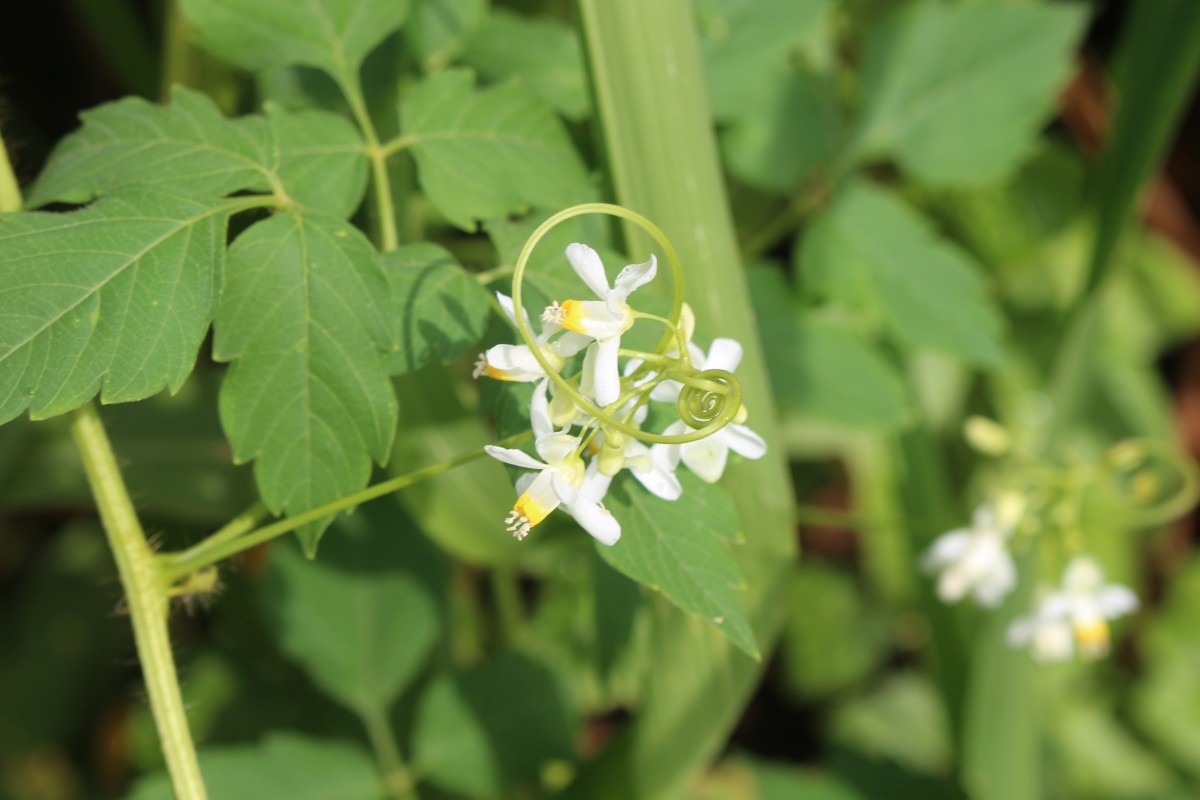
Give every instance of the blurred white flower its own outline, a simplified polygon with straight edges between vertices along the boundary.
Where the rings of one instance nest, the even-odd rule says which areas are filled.
[[[954,603],[971,593],[979,604],[985,607],[995,607],[1014,588],[1016,581],[1015,565],[1007,547],[1007,541],[1012,531],[1012,525],[1002,523],[991,505],[982,505],[975,511],[970,527],[953,530],[939,536],[926,553],[923,560],[925,571],[938,573],[938,595],[943,602]]]
[[[1016,647],[1030,645],[1033,656],[1040,660],[1060,660],[1070,656],[1076,646],[1083,657],[1090,659],[1100,658],[1109,652],[1110,632],[1108,621],[1130,613],[1138,608],[1139,602],[1135,593],[1123,585],[1106,583],[1102,567],[1092,556],[1080,555],[1072,559],[1064,570],[1059,590],[1045,596],[1035,611],[1028,617],[1016,621],[1008,628],[1009,643]],[[1052,645],[1039,644],[1039,638],[1053,637]]]

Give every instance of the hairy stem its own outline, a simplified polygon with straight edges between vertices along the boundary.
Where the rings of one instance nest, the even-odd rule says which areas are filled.
[[[89,403],[77,410],[72,417],[71,431],[83,463],[117,567],[133,629],[138,657],[143,672],[150,703],[175,795],[178,800],[203,800],[207,797],[186,717],[168,633],[169,583],[146,540],[95,405]]]
[[[179,553],[160,555],[165,574],[172,583],[192,572],[198,570],[307,524],[368,501],[394,492],[485,456],[484,448],[475,448],[450,459],[373,485],[353,494],[335,500],[294,516],[283,519],[236,538],[230,538],[225,535],[232,523],[193,547]],[[525,432],[497,442],[498,446],[512,446],[532,437],[532,432]],[[212,543],[219,535],[223,540]]]

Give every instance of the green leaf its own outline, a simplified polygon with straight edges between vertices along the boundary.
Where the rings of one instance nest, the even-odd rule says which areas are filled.
[[[37,212],[0,215],[0,295],[4,298],[0,321],[0,422],[8,421],[27,407],[36,419],[67,412],[100,393],[104,403],[143,399],[166,387],[176,392],[190,373],[213,312],[230,204],[198,201],[160,188],[136,187],[117,192],[80,211],[63,214]]]
[[[745,109],[746,91],[757,91],[755,86],[766,75],[776,74],[789,63],[801,46],[820,31],[832,4],[827,0],[696,0],[695,5],[708,90],[714,116],[722,120]]]
[[[873,345],[851,330],[828,320],[803,312],[791,287],[787,285],[778,268],[761,266],[748,268],[747,275],[760,329],[760,337],[770,365],[770,377],[775,396],[780,405],[808,420],[858,427],[893,429],[903,425],[910,417],[909,404],[899,375]]]
[[[673,502],[656,498],[624,474],[614,482],[604,502],[623,527],[620,541],[611,547],[597,544],[597,549],[606,562],[632,579],[659,592],[684,611],[698,615],[718,626],[738,648],[756,659],[760,655],[738,593],[746,588],[727,545],[742,537],[736,511],[727,492],[719,486],[707,484],[683,469],[677,474],[683,487],[683,498]]]
[[[866,677],[887,652],[887,627],[868,605],[853,579],[842,571],[816,563],[802,564],[789,587],[788,604],[791,609],[804,609],[804,614],[793,614],[786,623],[781,643],[782,668],[781,675],[787,688],[799,698],[808,701],[846,689]],[[847,629],[856,631],[853,637],[845,636]]]
[[[227,61],[250,70],[294,64],[302,64],[320,68],[342,81],[354,79],[365,55],[403,23],[408,13],[409,0],[307,0],[303,4],[290,0],[182,0],[182,11],[192,26],[201,45]]]
[[[365,191],[367,166],[363,142],[353,125],[335,114],[317,111],[290,113],[277,106],[268,104],[266,119],[258,115],[226,120],[206,95],[175,86],[170,106],[158,106],[137,98],[126,98],[83,113],[81,129],[64,138],[29,194],[30,206],[54,201],[83,203],[112,190],[135,184],[152,184],[187,194],[220,197],[240,190],[277,191],[306,206],[348,217],[356,209]]]
[[[411,14],[404,30],[404,36],[425,71],[434,72],[443,69],[462,52],[464,45],[480,27],[488,15],[489,0],[413,0]]]
[[[910,345],[932,347],[978,365],[993,365],[1002,358],[1001,315],[988,297],[980,268],[969,256],[935,234],[918,214],[887,191],[859,182],[839,193],[827,215],[818,218],[806,233],[799,255],[803,276],[813,282],[815,289],[843,301],[878,309],[894,336]]]
[[[1051,735],[1059,757],[1056,765],[1061,776],[1060,796],[1110,798],[1165,798],[1178,783],[1167,767],[1108,711],[1089,698],[1064,709]],[[1183,696],[1176,695],[1172,701],[1177,711]]]
[[[1165,156],[1166,148],[1190,97],[1200,68],[1200,6],[1188,0],[1162,0],[1155,3],[1144,3],[1130,9],[1119,51],[1123,67],[1118,76],[1121,99],[1113,124],[1112,136],[1106,147],[1098,189],[1097,232],[1091,260],[1091,284],[1097,285],[1110,264],[1120,235],[1132,211],[1142,185]]]
[[[438,787],[471,797],[506,797],[525,796],[513,787],[533,784],[544,766],[557,760],[573,760],[577,726],[554,674],[543,665],[522,655],[505,651],[479,668],[440,677],[426,692],[417,711],[414,733],[413,769]]]
[[[428,552],[412,543],[424,544],[412,526],[397,525],[398,509],[380,508],[386,501],[366,506],[336,526],[317,560],[309,560],[290,546],[274,550],[263,593],[265,611],[282,650],[299,663],[325,692],[360,715],[385,712],[412,681],[439,637],[441,624],[436,596],[426,574],[440,565],[429,563]]]
[[[894,157],[904,169],[918,179],[935,184],[986,183],[1003,177],[1029,153],[1038,131],[1053,111],[1056,95],[1073,68],[1074,50],[1087,16],[1084,5],[999,2],[995,0],[955,5],[926,0],[907,6],[886,19],[868,38],[863,69],[863,115],[856,139],[856,154],[866,157]]]
[[[788,70],[777,70],[765,74],[745,89],[736,114],[731,113],[728,124],[721,130],[720,143],[727,167],[732,175],[750,186],[770,191],[785,192],[794,189],[817,168],[827,165],[834,159],[840,136],[840,122],[836,105],[829,89],[821,78],[811,73]]]
[[[463,61],[478,71],[485,80],[496,83],[514,77],[570,120],[580,120],[588,115],[590,104],[584,70],[583,58],[577,34],[572,27],[550,16],[526,16],[501,7],[493,9],[482,28],[471,38],[463,55]]]
[[[935,687],[925,678],[916,674],[901,673],[889,679],[872,693],[855,697],[838,708],[831,722],[832,738],[878,757],[893,759],[915,771],[937,773],[946,771],[952,763],[949,722]]]
[[[171,92],[172,105],[160,106],[133,96],[81,113],[82,128],[63,139],[55,150],[46,167],[29,192],[28,203],[35,207],[52,201],[82,203],[115,188],[136,184],[157,184],[185,194],[220,196],[239,190],[269,191],[274,164],[265,120],[256,116],[227,121],[207,95],[177,86]]]
[[[349,121],[335,114],[316,110],[289,112],[274,104],[268,104],[266,110],[268,123],[275,140],[278,156],[276,171],[286,194],[305,207],[344,217],[350,217],[361,203],[366,189],[368,167],[364,144],[358,131]]]
[[[476,92],[472,75],[466,70],[451,70],[428,77],[401,104],[402,131],[410,140],[420,183],[432,204],[452,223],[465,230],[474,230],[476,220],[500,217],[535,206],[557,208],[577,202],[592,192],[587,176],[563,126],[550,109],[533,94],[512,83]]]
[[[863,800],[863,796],[836,778],[807,764],[778,763],[737,756],[725,760],[703,778],[690,800],[814,800]]]
[[[230,247],[225,286],[215,322],[214,358],[233,362],[220,395],[221,419],[239,462],[256,459],[255,476],[263,500],[274,513],[296,514],[363,488],[369,478],[371,457],[382,463],[388,456],[397,418],[396,399],[386,373],[383,350],[391,350],[393,335],[384,303],[389,289],[375,250],[359,231],[335,216],[295,211],[279,214],[248,229]],[[310,555],[329,519],[301,529],[301,537]]]
[[[488,296],[477,280],[463,269],[448,251],[434,243],[416,243],[384,255],[383,259],[391,287],[391,307],[397,330],[397,346],[389,358],[389,369],[393,375],[415,370],[434,360],[449,362],[459,357],[482,338],[490,313]]]
[[[312,739],[289,733],[269,733],[260,744],[215,748],[200,752],[200,765],[209,796],[226,800],[260,800],[271,797],[286,797],[290,800],[381,800],[387,796],[383,781],[372,759],[360,747],[341,742]],[[166,774],[140,780],[126,800],[169,800],[174,796]]]

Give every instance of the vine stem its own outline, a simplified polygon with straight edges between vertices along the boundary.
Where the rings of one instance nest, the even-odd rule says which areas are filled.
[[[349,105],[352,113],[367,143],[366,153],[370,162],[373,187],[380,220],[380,247],[383,252],[390,252],[398,247],[399,241],[394,202],[391,185],[387,170],[387,160],[392,151],[381,145],[378,134],[366,105],[358,77],[348,72],[339,76],[338,82]]]
[[[481,446],[447,460],[373,485],[354,493],[231,539],[227,535],[233,522],[191,548],[181,552],[156,556],[169,583],[173,583],[191,573],[307,524],[409,486],[485,456],[486,452]],[[509,446],[518,444],[532,437],[532,432],[527,431],[496,442],[496,446]]]
[[[133,629],[137,653],[175,796],[179,800],[206,800],[207,796],[187,720],[170,643],[168,627],[169,582],[147,542],[122,477],[108,438],[94,404],[88,403],[74,412],[71,423],[71,433],[82,458],[87,478],[98,507],[103,527],[115,558]]]
[[[382,709],[372,708],[360,712],[360,718],[364,726],[380,767],[384,772],[388,793],[397,800],[418,800],[413,776],[403,760],[391,725]]]

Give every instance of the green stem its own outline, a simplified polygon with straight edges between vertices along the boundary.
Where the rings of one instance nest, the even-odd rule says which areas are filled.
[[[370,116],[357,75],[346,75],[339,76],[338,82],[349,105],[352,113],[367,143],[366,153],[370,162],[374,195],[380,227],[380,247],[383,252],[390,252],[398,247],[399,241],[395,207],[387,165],[389,153],[380,143],[376,128]]]
[[[410,147],[418,141],[417,137],[412,135],[406,136],[399,136],[381,144],[380,149],[385,158]]]
[[[90,403],[78,409],[72,417],[71,432],[81,456],[89,484],[95,497],[104,529],[115,558],[133,628],[138,657],[175,795],[178,800],[204,800],[207,796],[186,717],[168,632],[169,588],[170,584],[148,544],[125,486],[104,428],[94,405]]]
[[[389,795],[397,800],[408,798],[417,800],[414,778],[403,760],[391,726],[386,714],[382,709],[375,708],[360,712],[360,718],[363,723],[377,760],[384,774]]]
[[[237,553],[258,545],[312,522],[394,492],[421,481],[483,457],[487,452],[481,448],[475,448],[450,459],[371,486],[358,492],[268,525],[250,533],[212,545],[206,540],[187,550],[177,553],[160,555],[164,573],[172,583],[192,572],[218,562]],[[512,446],[532,437],[532,432],[524,432],[496,442],[497,446]]]
[[[496,608],[502,642],[509,647],[519,643],[523,626],[523,614],[517,575],[510,568],[498,567],[491,572],[490,579],[492,593]]]

